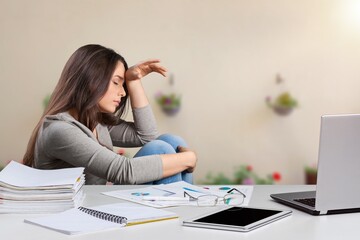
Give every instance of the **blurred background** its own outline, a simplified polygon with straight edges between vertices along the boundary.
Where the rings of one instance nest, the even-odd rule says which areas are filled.
[[[0,107],[1,111],[0,138],[0,165],[4,166],[10,160],[21,161],[30,135],[43,110],[43,101],[55,86],[65,63],[73,52],[82,45],[96,43],[112,48],[124,56],[129,65],[151,58],[159,58],[171,74],[166,78],[153,74],[142,80],[156,115],[160,132],[169,132],[183,136],[191,148],[197,152],[199,160],[195,174],[195,183],[214,180],[219,174],[226,178],[232,178],[241,165],[261,177],[276,173],[281,175],[274,176],[279,184],[305,184],[305,169],[316,167],[317,160],[321,114],[360,113],[360,0],[226,0],[222,1],[212,0],[101,0],[51,0],[0,0]],[[171,112],[162,109],[159,98],[165,94],[179,96],[180,108]],[[132,155],[137,149],[124,149],[125,154]],[[165,99],[165,105],[172,101]]]

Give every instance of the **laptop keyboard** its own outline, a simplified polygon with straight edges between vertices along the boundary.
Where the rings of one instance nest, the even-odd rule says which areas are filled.
[[[315,198],[306,198],[302,199],[294,199],[294,201],[299,202],[306,205],[313,207],[315,207]]]

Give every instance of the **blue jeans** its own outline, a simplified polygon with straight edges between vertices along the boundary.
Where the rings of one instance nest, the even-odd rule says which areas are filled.
[[[134,158],[143,156],[159,154],[173,154],[177,152],[177,147],[182,146],[186,147],[187,145],[185,141],[181,137],[169,134],[162,134],[157,139],[150,142],[146,144],[135,154]],[[166,184],[181,181],[185,181],[192,184],[193,182],[193,174],[186,171],[155,181],[146,183],[146,184],[151,184],[155,185],[158,184]]]

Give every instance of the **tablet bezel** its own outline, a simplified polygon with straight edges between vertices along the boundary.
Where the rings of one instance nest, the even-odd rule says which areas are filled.
[[[267,208],[244,207],[239,206],[242,208],[261,210],[279,211],[279,212],[273,215],[244,226],[239,226],[223,224],[219,224],[202,222],[196,222],[196,220],[215,214],[219,212],[227,210],[237,206],[228,206],[230,207],[223,208],[195,217],[184,220],[183,219],[182,225],[185,226],[198,227],[203,228],[214,229],[234,231],[244,232],[248,232],[252,230],[270,223],[285,217],[291,215],[292,211],[290,210],[271,209]]]

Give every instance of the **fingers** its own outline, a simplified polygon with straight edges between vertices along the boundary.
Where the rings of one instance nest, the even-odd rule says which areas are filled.
[[[151,60],[144,61],[137,64],[129,68],[126,72],[126,80],[130,81],[134,80],[138,80],[153,72],[159,73],[160,74],[165,77],[166,77],[167,69],[160,64],[159,65],[160,60],[156,59],[149,59]]]
[[[154,60],[149,60],[143,63],[146,66],[144,67],[149,67],[150,70],[151,68],[151,72],[156,72],[160,74],[165,77],[166,77],[167,69],[160,64],[159,65],[160,60],[156,59],[152,59]]]
[[[159,59],[149,59],[149,60],[138,63],[137,66],[144,71],[145,74],[148,74],[152,72],[156,72],[160,74],[165,77],[166,77],[167,69],[160,64],[159,65],[160,61]]]
[[[158,73],[165,77],[166,77],[167,69],[162,66],[158,64],[155,64],[157,65],[151,67],[153,71]]]
[[[138,64],[144,64],[148,65],[151,64],[158,63],[161,61],[158,59],[148,59],[150,60],[143,61]]]
[[[182,152],[191,151],[187,148],[182,146],[178,146],[177,148],[177,152]]]
[[[196,166],[197,160],[196,153],[194,152],[190,149],[186,147],[180,146],[178,146],[176,150],[179,153],[188,152],[193,153],[186,159],[192,162],[191,163],[187,169],[186,171],[191,172],[189,173],[193,172]]]

